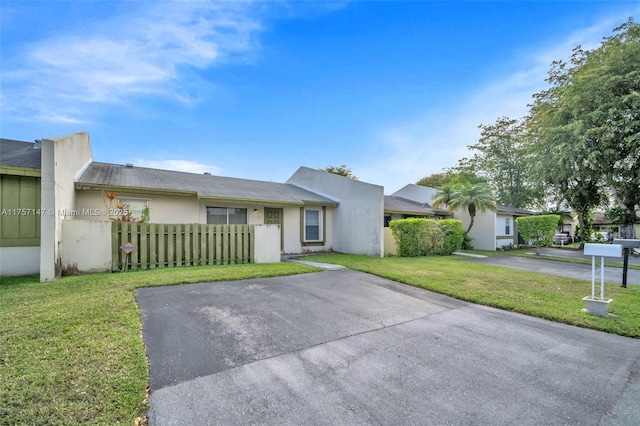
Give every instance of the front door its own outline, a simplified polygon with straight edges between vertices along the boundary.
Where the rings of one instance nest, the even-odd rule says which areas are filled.
[[[281,233],[281,250],[283,250],[284,236],[283,231],[283,208],[266,208],[266,206],[264,210],[265,218],[265,224],[275,224],[279,225]]]

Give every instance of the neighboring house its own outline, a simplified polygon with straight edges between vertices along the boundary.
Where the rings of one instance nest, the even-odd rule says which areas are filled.
[[[498,209],[497,212],[488,211],[478,212],[475,217],[474,224],[469,234],[472,239],[472,245],[475,249],[484,250],[495,250],[504,246],[523,244],[524,242],[518,234],[516,220],[519,217],[535,215],[535,212],[503,205],[497,205]],[[469,226],[470,216],[466,210],[459,210],[453,213],[455,218],[462,220],[465,229]]]
[[[38,144],[5,139],[0,139],[0,275],[25,275],[38,273],[40,264],[41,164],[41,150]]]
[[[605,231],[613,233],[614,237],[618,238],[620,234],[620,225],[606,218],[604,212],[596,212],[592,214],[593,224],[593,231]],[[636,238],[640,238],[640,221],[634,225]],[[640,211],[637,211],[635,216],[640,217]]]
[[[453,216],[445,209],[441,209],[430,207],[435,189],[413,184],[409,184],[391,195],[385,196],[384,203],[384,225],[385,253],[396,255],[397,251],[394,238],[389,226],[389,221],[415,217],[435,219],[450,218]]]
[[[487,211],[483,212],[477,212],[474,223],[469,235],[473,239],[472,244],[474,248],[482,250],[495,250],[499,247],[518,244],[519,242],[515,219],[522,216],[529,216],[535,214],[533,212],[502,205],[498,205],[498,212]],[[433,188],[424,187],[420,185],[409,184],[393,194],[393,196],[400,196],[421,203],[431,203],[437,190]],[[470,222],[470,216],[466,210],[458,210],[453,213],[453,218],[461,220],[466,230]],[[438,209],[436,214],[444,217],[445,210]]]
[[[388,227],[391,220],[404,219],[414,217],[436,219],[450,218],[453,216],[445,209],[432,208],[430,204],[417,201],[394,195],[384,197],[384,228]]]

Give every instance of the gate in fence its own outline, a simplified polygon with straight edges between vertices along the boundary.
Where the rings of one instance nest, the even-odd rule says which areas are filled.
[[[161,224],[112,222],[112,270],[115,271],[187,266],[254,263],[254,225],[219,225],[197,224]]]

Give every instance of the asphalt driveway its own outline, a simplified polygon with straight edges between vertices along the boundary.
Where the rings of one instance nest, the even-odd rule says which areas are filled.
[[[611,335],[466,303],[362,273],[346,270],[275,278],[142,289],[137,291],[151,375],[149,419],[152,425],[217,424],[225,425],[266,424],[290,425],[413,424],[553,424],[613,425],[640,424],[640,340]]]

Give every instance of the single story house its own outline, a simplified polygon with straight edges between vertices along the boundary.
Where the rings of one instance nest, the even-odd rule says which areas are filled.
[[[280,253],[298,253],[333,251],[383,257],[383,187],[301,166],[285,183],[278,183],[138,167],[131,164],[120,165],[93,161],[88,133],[78,133],[67,136],[43,139],[37,144],[15,141],[14,145],[3,140],[2,192],[9,192],[9,182],[17,179],[12,174],[29,174],[17,165],[5,164],[4,148],[21,155],[31,154],[31,167],[31,178],[39,177],[42,185],[33,192],[40,195],[39,204],[27,204],[22,200],[3,198],[2,208],[34,208],[47,214],[28,214],[28,219],[8,217],[3,224],[3,232],[8,233],[11,220],[33,221],[30,237],[34,245],[30,273],[38,262],[42,282],[55,279],[65,267],[63,224],[83,220],[105,235],[112,217],[120,215],[117,204],[124,204],[135,219],[147,214],[149,223],[198,224],[278,224],[280,229]],[[15,275],[20,272],[8,265],[2,265],[0,275]],[[9,251],[18,253],[8,234],[3,236],[1,244],[11,246]],[[77,231],[74,237],[81,241],[83,237]]]
[[[604,212],[595,212],[592,214],[593,224],[593,231],[605,231],[613,233],[614,237],[617,238],[620,236],[620,224],[616,223],[609,219],[607,219]],[[640,221],[634,225],[636,238],[640,238]],[[636,211],[636,216],[640,218],[640,211]]]
[[[495,250],[501,247],[525,243],[519,235],[517,229],[517,224],[516,219],[519,217],[536,215],[531,211],[498,204],[497,212],[487,211],[481,212],[477,212],[474,223],[469,235],[472,239],[472,244],[474,248],[481,250]],[[459,210],[454,213],[454,217],[461,219],[465,228],[469,226],[470,218],[468,212],[463,210]]]
[[[503,205],[498,205],[497,212],[486,211],[477,213],[474,220],[474,224],[469,234],[472,239],[472,244],[474,248],[482,250],[495,250],[503,246],[515,245],[519,243],[516,222],[517,217],[534,215],[534,212]],[[432,202],[437,191],[436,189],[413,184],[409,184],[391,195],[400,196],[427,205]],[[470,222],[470,217],[467,211],[462,209],[453,212],[453,218],[461,220],[466,230]],[[447,210],[439,209],[433,211],[436,217],[446,217]]]
[[[439,219],[452,218],[452,215],[445,209],[432,208],[430,202],[422,201],[418,201],[408,198],[414,196],[421,200],[425,195],[421,188],[428,189],[430,192],[431,188],[422,187],[417,185],[409,184],[392,195],[385,195],[384,200],[384,250],[386,254],[396,255],[397,251],[394,238],[389,226],[389,221],[416,217],[420,218]]]
[[[189,173],[94,161],[88,133],[82,132],[70,135],[43,139],[33,143],[1,139],[0,157],[2,228],[0,235],[0,276],[39,272],[42,282],[54,279],[68,266],[77,263],[78,257],[110,258],[112,247],[103,243],[85,251],[80,245],[111,238],[111,218],[122,215],[117,206],[126,205],[127,214],[134,218],[144,217],[150,224],[228,224],[279,225],[268,232],[270,259],[279,259],[281,253],[294,254],[329,251],[377,256],[395,252],[395,245],[387,224],[392,220],[410,217],[452,218],[448,210],[431,207],[436,189],[410,184],[385,197],[383,187],[302,166],[284,183]],[[478,212],[470,235],[476,248],[490,250],[519,242],[515,219],[534,212],[499,205],[498,212]],[[460,210],[452,214],[468,226],[468,212]],[[108,270],[107,265],[98,264],[100,270]]]

